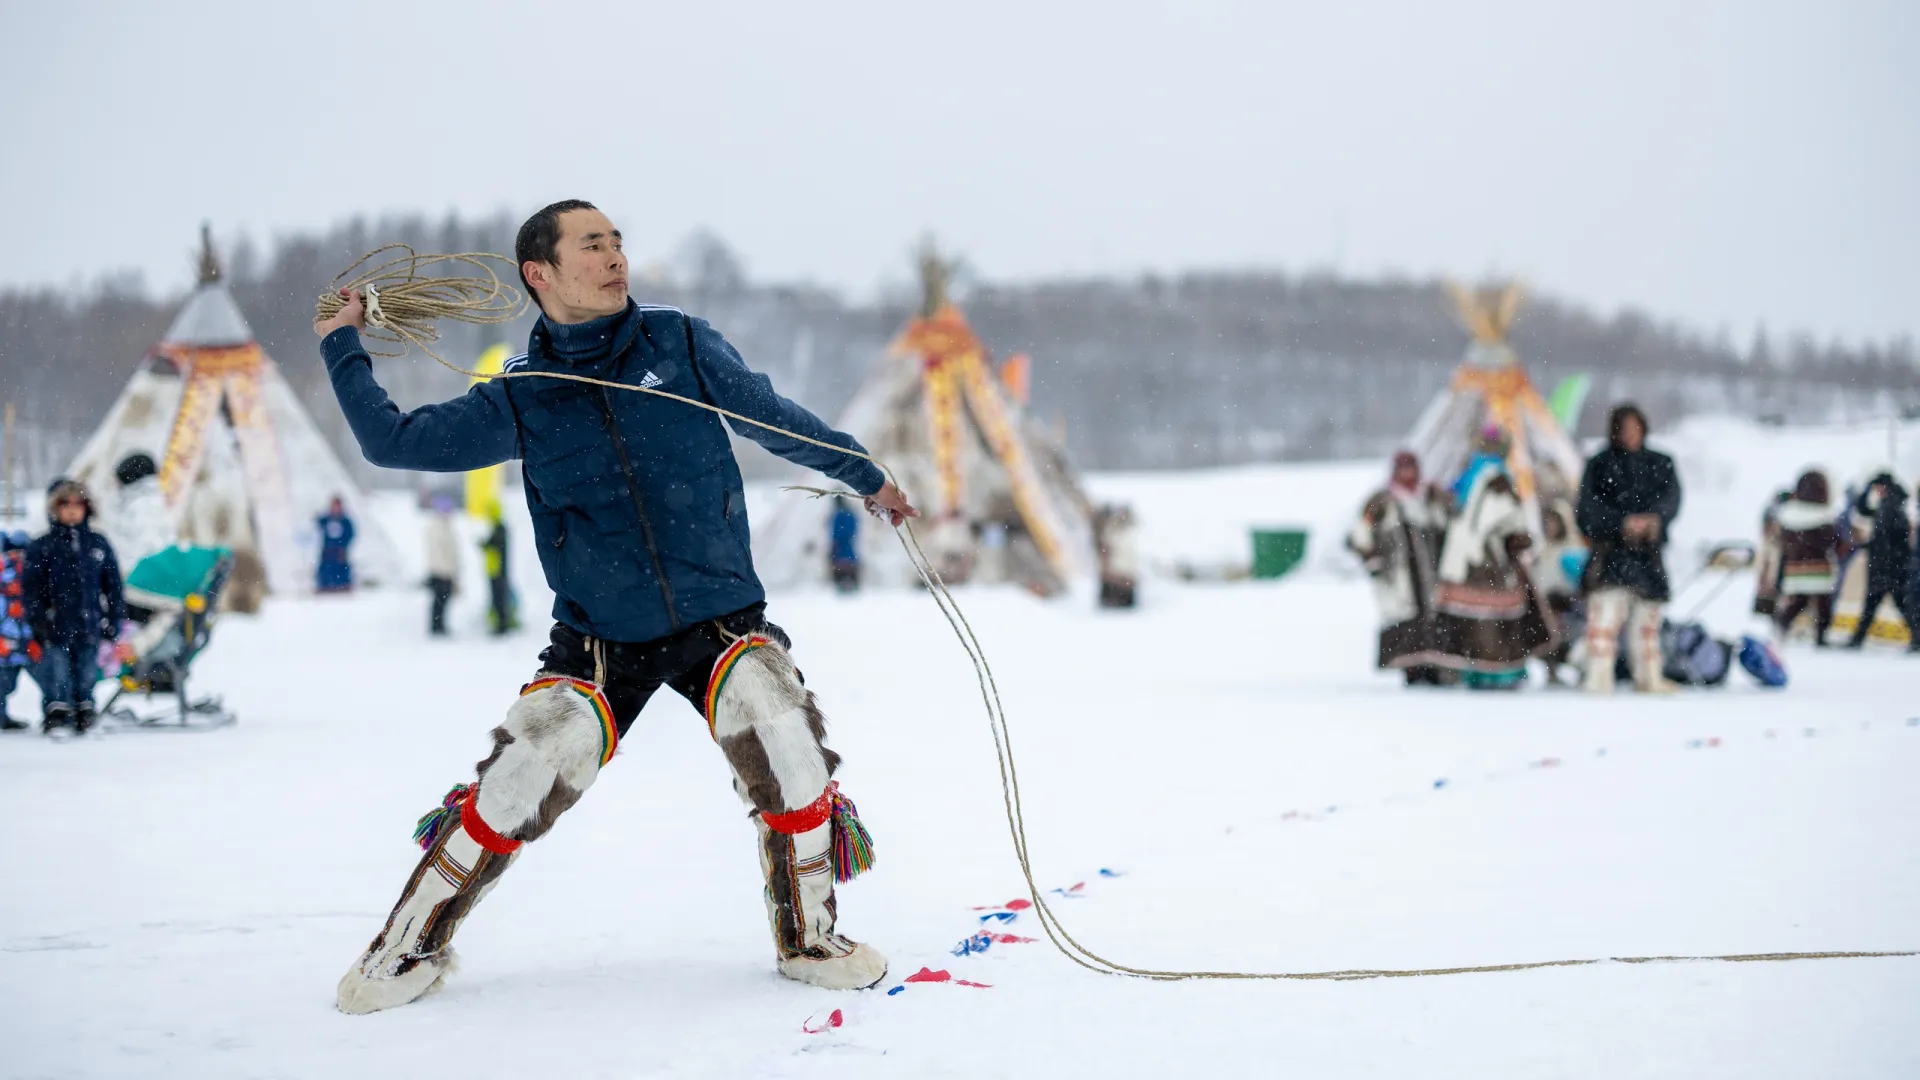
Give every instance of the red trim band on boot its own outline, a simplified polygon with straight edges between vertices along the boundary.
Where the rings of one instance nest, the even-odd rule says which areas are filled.
[[[771,830],[789,835],[796,835],[814,830],[825,824],[831,813],[834,793],[838,785],[830,783],[827,789],[813,802],[797,810],[779,814],[761,813],[761,819]]]
[[[477,809],[477,798],[480,791],[476,786],[460,804],[460,824],[474,841],[485,850],[500,855],[511,854],[522,846],[523,842],[503,837],[484,822]]]

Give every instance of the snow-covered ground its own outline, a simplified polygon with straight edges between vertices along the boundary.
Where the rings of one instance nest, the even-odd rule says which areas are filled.
[[[1021,894],[973,673],[925,596],[777,594],[771,607],[828,711],[846,785],[877,837],[879,867],[841,892],[842,928],[887,950],[894,968],[882,991],[832,995],[774,975],[750,830],[697,714],[667,693],[651,704],[589,796],[521,860],[460,932],[465,968],[438,994],[392,1013],[350,1018],[332,1010],[333,984],[377,929],[415,857],[410,828],[487,750],[486,732],[535,666],[542,635],[480,636],[478,580],[457,600],[454,641],[427,642],[423,591],[273,603],[257,618],[228,620],[197,674],[240,713],[239,725],[213,734],[0,739],[0,1077],[766,1076],[1901,1077],[1920,1075],[1920,958],[1602,966],[1412,980],[1152,983],[1093,975],[1038,941],[954,956],[989,906]],[[1197,587],[1150,581],[1142,611],[1121,616],[999,589],[960,594],[996,668],[1015,737],[1035,866],[1045,888],[1085,886],[1056,906],[1080,941],[1123,964],[1251,970],[1442,966],[1626,955],[1919,948],[1920,662],[1885,650],[1845,656],[1790,648],[1791,689],[1764,693],[1737,672],[1730,688],[1663,699],[1408,692],[1370,668],[1372,617],[1365,585],[1315,564],[1283,582]],[[1199,556],[1254,521],[1342,526],[1374,472],[1338,465],[1271,471],[1272,490],[1215,476],[1095,482],[1135,494],[1153,554]],[[1698,480],[1700,536],[1744,526],[1745,469]],[[1751,587],[1739,581],[1708,610],[1722,632],[1741,631]],[[382,508],[405,559],[418,560],[418,523],[404,502]],[[518,566],[530,624],[539,628],[548,601],[530,557]],[[988,988],[903,982],[924,966]],[[1043,938],[1028,914],[992,929]],[[839,1008],[842,1026],[803,1034]]]

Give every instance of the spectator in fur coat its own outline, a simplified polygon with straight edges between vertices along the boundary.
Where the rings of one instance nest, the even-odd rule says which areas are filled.
[[[1462,673],[1462,681],[1472,689],[1514,689],[1525,680],[1527,659],[1547,654],[1554,645],[1553,623],[1521,557],[1532,545],[1526,510],[1504,465],[1492,465],[1479,469],[1457,514],[1448,527],[1439,565],[1433,624],[1427,643],[1433,663]]]
[[[1775,623],[1783,637],[1798,617],[1811,606],[1814,615],[1816,645],[1824,648],[1834,609],[1833,595],[1838,577],[1840,538],[1834,523],[1828,480],[1821,473],[1809,470],[1798,479],[1791,499],[1775,508],[1772,515],[1777,524],[1780,555]]]
[[[1346,546],[1359,557],[1372,579],[1382,622],[1377,663],[1380,668],[1402,668],[1408,685],[1435,685],[1452,681],[1452,674],[1425,661],[1439,557],[1451,500],[1445,491],[1422,480],[1418,459],[1409,451],[1395,454],[1388,486],[1370,496],[1348,537]]]

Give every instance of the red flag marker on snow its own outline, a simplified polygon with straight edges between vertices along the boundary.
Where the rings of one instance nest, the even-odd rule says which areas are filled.
[[[827,1017],[825,1021],[816,1025],[813,1017],[809,1017],[801,1029],[803,1033],[812,1034],[818,1034],[843,1026],[844,1022],[843,1010],[835,1008]]]
[[[949,971],[944,970],[932,970],[923,966],[919,971],[905,979],[904,983],[946,983],[977,988],[991,988],[991,985],[962,979],[954,979]]]

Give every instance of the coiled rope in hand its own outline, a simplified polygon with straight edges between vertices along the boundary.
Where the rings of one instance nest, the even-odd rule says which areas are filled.
[[[369,336],[402,345],[402,353],[371,353],[383,356],[403,355],[407,345],[417,346],[446,368],[475,379],[550,378],[655,395],[872,463],[898,487],[894,471],[871,455],[793,432],[696,399],[653,388],[561,372],[478,373],[449,362],[429,346],[438,340],[437,319],[488,325],[508,322],[526,308],[519,290],[503,284],[487,262],[509,263],[504,257],[483,253],[420,256],[398,243],[372,251],[335,279],[335,287],[365,292]],[[1050,942],[1071,961],[1097,973],[1155,980],[1355,980],[1504,972],[1613,963],[1641,964],[1692,961],[1753,962],[1920,956],[1920,950],[1878,951],[1812,951],[1690,956],[1633,956],[1535,961],[1484,965],[1402,969],[1360,968],[1305,972],[1248,972],[1141,968],[1112,961],[1076,941],[1051,908],[1034,877],[1028,849],[1019,779],[997,683],[976,634],[925,552],[908,520],[894,529],[902,547],[972,664],[985,708],[999,766],[1005,812],[1014,850],[1035,914]],[[422,277],[420,267],[459,262],[479,268],[486,276],[470,278]],[[318,319],[332,318],[347,301],[332,291],[318,299]],[[408,253],[340,282],[382,252],[399,249]],[[824,497],[861,498],[857,493],[796,486],[789,489]]]
[[[501,325],[516,319],[528,309],[528,301],[518,288],[501,280],[494,264],[514,269],[514,262],[496,254],[477,252],[421,256],[409,245],[394,243],[372,250],[334,278],[331,289],[317,297],[316,322],[331,319],[348,303],[341,290],[363,294],[366,316],[365,336],[400,346],[399,352],[368,351],[373,356],[396,357],[404,355],[410,343],[445,363],[429,346],[439,340],[438,323],[443,319],[479,325]],[[454,276],[424,273],[430,269],[470,268],[480,276]],[[377,257],[388,252],[405,252],[383,262],[374,263]]]

